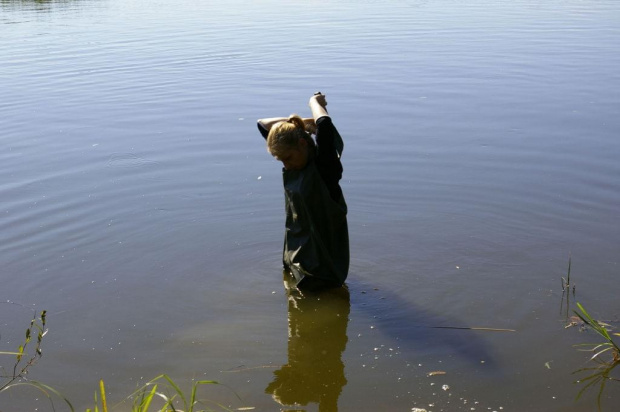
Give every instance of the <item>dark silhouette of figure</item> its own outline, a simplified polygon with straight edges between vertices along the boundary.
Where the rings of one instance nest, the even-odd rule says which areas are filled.
[[[326,109],[327,103],[326,96],[319,92],[310,97],[309,104],[313,117],[304,119],[297,115],[259,119],[257,125],[261,134],[266,140],[268,152],[283,164],[283,182],[286,218],[283,254],[283,264],[295,278],[299,289],[307,291],[342,286],[347,278],[350,258],[346,203],[340,186],[343,170],[341,159],[344,143]]]

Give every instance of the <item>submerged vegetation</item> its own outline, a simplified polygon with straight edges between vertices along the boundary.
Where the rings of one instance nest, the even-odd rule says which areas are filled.
[[[170,411],[185,412],[231,411],[226,407],[217,403],[197,397],[199,387],[206,385],[216,385],[220,383],[212,380],[202,380],[193,382],[188,396],[169,376],[163,374],[151,380],[120,402],[117,406],[131,402],[131,412],[166,412]],[[0,364],[0,393],[19,386],[28,386],[41,392],[50,402],[51,408],[55,411],[53,398],[56,397],[64,401],[71,411],[75,412],[75,408],[68,399],[51,386],[27,378],[28,371],[43,356],[42,346],[43,338],[47,334],[46,323],[46,310],[37,315],[36,311],[25,333],[25,339],[14,352],[0,351],[0,355],[14,357],[14,365],[8,369]],[[99,391],[95,393],[95,405],[93,409],[86,409],[86,412],[108,412],[114,409],[109,409],[107,402],[104,381],[100,380]],[[29,356],[28,352],[36,335],[36,343]],[[210,409],[205,405],[212,404],[217,409]]]
[[[570,278],[571,270],[571,257],[569,256],[567,276],[561,278],[562,282],[562,299],[560,307],[560,312],[562,312],[565,307],[565,313],[567,320],[569,317],[571,287],[572,291],[573,298],[575,298],[576,292],[576,285],[572,283]],[[563,305],[565,301],[565,306]]]
[[[574,374],[584,373],[588,375],[575,381],[584,385],[577,395],[578,400],[587,389],[598,386],[597,406],[600,412],[602,409],[602,396],[607,383],[610,381],[620,382],[620,379],[611,375],[614,370],[620,363],[620,348],[607,329],[608,324],[598,321],[591,317],[581,304],[577,303],[580,312],[575,311],[576,316],[586,325],[592,329],[603,338],[603,341],[598,343],[589,343],[577,345],[587,351],[594,352],[590,360],[596,363],[596,366],[579,369]],[[620,333],[614,333],[615,336],[620,336]]]
[[[580,303],[576,302],[577,310],[573,310],[574,316],[569,315],[571,288],[574,299],[576,294],[576,286],[571,280],[571,257],[569,256],[567,275],[561,278],[562,282],[562,291],[561,312],[565,312],[567,323],[566,328],[580,324],[580,330],[593,329],[603,340],[597,343],[587,343],[574,345],[584,351],[594,352],[589,361],[596,363],[596,366],[582,368],[572,373],[586,375],[574,382],[583,385],[576,397],[577,401],[589,389],[595,389],[598,385],[597,404],[598,410],[602,412],[602,397],[607,383],[611,381],[620,382],[619,378],[612,376],[612,372],[620,363],[620,346],[611,336],[620,336],[620,333],[609,333],[612,328],[609,324],[593,318]]]

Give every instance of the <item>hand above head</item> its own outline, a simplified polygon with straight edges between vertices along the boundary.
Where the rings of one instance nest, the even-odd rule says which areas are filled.
[[[315,122],[313,118],[305,118],[303,119],[306,131],[311,134],[316,134],[316,131],[317,127]]]
[[[313,118],[316,120],[324,116],[328,116],[328,113],[326,109],[327,103],[325,95],[319,92],[317,92],[310,98],[309,103],[310,108],[312,112]]]
[[[313,102],[314,101],[324,108],[327,106],[326,96],[320,92],[316,92],[310,99],[309,105],[312,106]]]

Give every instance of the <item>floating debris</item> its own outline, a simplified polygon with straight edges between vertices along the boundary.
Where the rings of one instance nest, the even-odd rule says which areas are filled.
[[[586,325],[584,323],[579,317],[575,316],[572,316],[568,318],[568,321],[564,328],[566,329],[574,326],[578,326],[581,328],[582,328]]]
[[[432,371],[427,374],[428,377],[440,375],[444,375],[447,373],[444,371]]]

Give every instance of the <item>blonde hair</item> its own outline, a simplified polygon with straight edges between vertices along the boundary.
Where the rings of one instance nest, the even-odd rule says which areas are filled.
[[[309,147],[314,148],[315,146],[314,140],[306,130],[306,126],[303,120],[300,116],[293,114],[288,119],[274,125],[269,132],[267,139],[267,149],[270,154],[275,157],[279,157],[286,151],[298,148],[299,146],[299,139],[303,139],[307,141]]]

